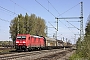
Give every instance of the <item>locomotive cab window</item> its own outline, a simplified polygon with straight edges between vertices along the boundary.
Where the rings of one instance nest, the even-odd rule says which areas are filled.
[[[17,39],[26,39],[26,36],[17,36]]]
[[[22,36],[22,39],[26,39],[26,36]]]
[[[21,36],[17,36],[17,39],[21,39]]]

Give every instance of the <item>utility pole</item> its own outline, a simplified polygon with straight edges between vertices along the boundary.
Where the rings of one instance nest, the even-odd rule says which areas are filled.
[[[18,19],[18,35],[19,33],[19,17]]]
[[[48,27],[46,25],[46,37],[48,37]]]
[[[80,40],[83,41],[84,37],[83,26],[83,2],[81,2],[81,19],[80,23],[81,21],[80,26]]]
[[[56,47],[57,45],[57,37],[58,25],[58,18],[54,18],[57,19],[57,28],[56,28],[49,22],[56,31]]]
[[[58,18],[55,17],[56,20],[57,18],[57,22],[55,23],[57,23],[56,34],[56,47],[57,45],[57,38],[58,26]]]
[[[57,45],[57,38],[58,26],[58,18],[56,18],[57,20],[57,24],[56,35],[56,47]]]
[[[57,20],[57,32],[58,30],[58,18],[56,18]]]

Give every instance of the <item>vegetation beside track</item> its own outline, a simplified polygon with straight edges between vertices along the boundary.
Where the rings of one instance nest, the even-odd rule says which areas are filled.
[[[11,41],[2,41],[4,40],[0,41],[0,54],[6,53],[10,53],[8,52],[14,50],[13,46],[13,42]]]
[[[90,15],[89,15],[86,25],[85,31],[84,40],[82,41],[80,41],[80,37],[78,40],[76,44],[77,49],[75,54],[73,54],[70,58],[70,60],[90,60]]]
[[[1,47],[0,50],[0,54],[8,53],[13,50],[16,50],[14,48],[10,48],[9,46],[9,48],[5,47]]]

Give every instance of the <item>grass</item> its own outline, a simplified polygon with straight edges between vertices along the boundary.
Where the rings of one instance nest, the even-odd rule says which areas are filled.
[[[87,58],[81,57],[80,55],[75,52],[70,58],[69,56],[69,60],[90,60]]]
[[[13,50],[16,50],[12,48],[0,48],[0,54],[4,53],[8,53]]]

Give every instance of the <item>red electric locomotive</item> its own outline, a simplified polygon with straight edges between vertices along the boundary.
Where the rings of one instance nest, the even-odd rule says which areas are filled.
[[[45,47],[46,42],[45,39],[45,38],[39,36],[35,36],[28,34],[18,34],[16,38],[16,43],[14,44],[16,44],[15,48],[17,49],[15,50],[27,50],[28,48],[29,51],[33,49],[40,49],[44,47]]]

